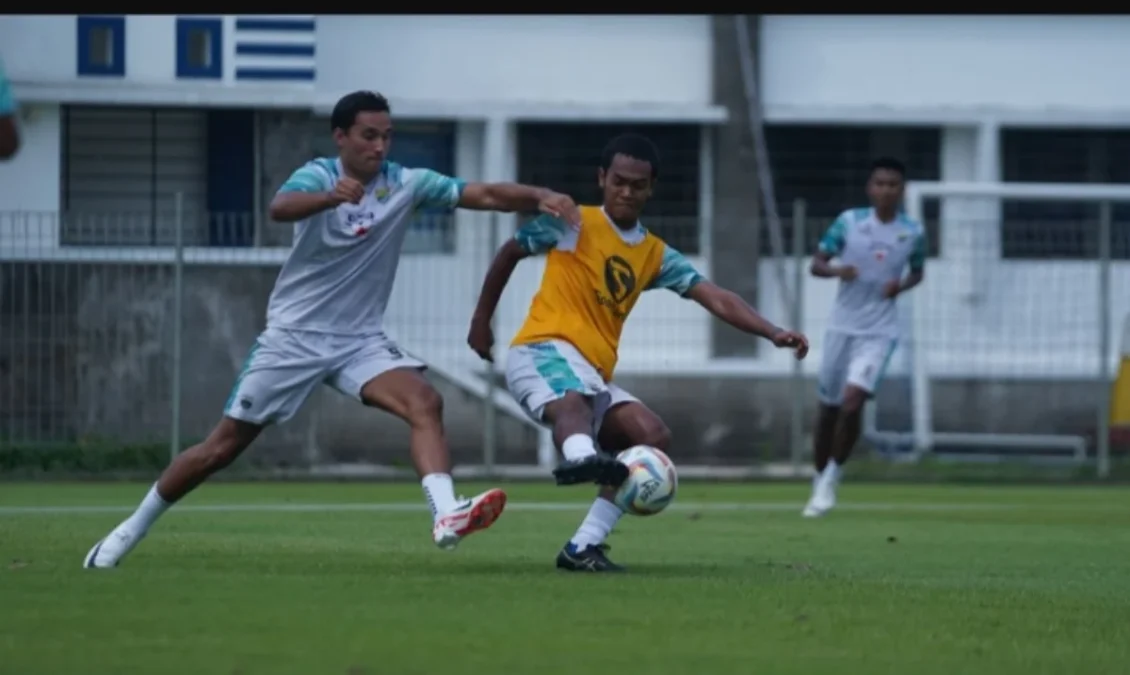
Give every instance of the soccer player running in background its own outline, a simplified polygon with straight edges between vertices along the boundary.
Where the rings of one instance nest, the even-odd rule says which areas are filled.
[[[175,457],[134,513],[91,549],[83,564],[89,568],[113,567],[140,541],[160,514],[215,472],[229,465],[255,440],[265,426],[289,420],[322,382],[370,407],[382,409],[404,420],[411,427],[411,456],[433,515],[433,540],[440,548],[451,549],[466,535],[490,526],[503,510],[507,496],[500,490],[490,490],[467,500],[455,497],[439,392],[421,375],[425,365],[403,352],[383,331],[383,317],[392,288],[405,234],[416,210],[454,207],[508,212],[538,210],[578,225],[580,216],[571,198],[546,189],[506,183],[466,183],[426,169],[408,169],[386,160],[393,135],[388,100],[374,92],[358,91],[340,99],[332,112],[331,130],[339,151],[338,157],[316,159],[297,169],[279,190],[269,207],[274,221],[296,223],[293,248],[282,267],[268,302],[267,326],[256,341],[229,395],[222,419],[205,440]]]
[[[20,138],[16,122],[17,106],[2,64],[0,62],[0,159],[9,159],[15,156],[20,146]]]
[[[552,426],[554,443],[566,460],[553,472],[559,485],[594,483],[604,486],[578,530],[557,556],[556,566],[569,571],[619,571],[624,569],[607,559],[604,542],[623,512],[611,501],[628,474],[627,467],[603,451],[618,451],[641,443],[667,451],[671,434],[662,420],[639,400],[612,382],[623,325],[643,290],[666,289],[697,302],[716,317],[748,333],[796,350],[796,358],[804,358],[809,345],[803,335],[776,327],[747,305],[739,296],[704,279],[685,257],[640,225],[639,216],[655,187],[660,167],[658,151],[650,140],[632,133],[614,138],[604,150],[596,176],[603,191],[603,206],[581,206],[582,225],[578,232],[554,215],[543,215],[521,226],[513,238],[501,247],[485,277],[467,341],[482,358],[492,360],[493,333],[489,322],[513,270],[522,259],[534,255],[547,255],[544,274],[525,321],[507,354],[506,376],[509,392],[534,420]]]
[[[922,282],[927,245],[924,227],[901,213],[906,168],[892,157],[874,160],[866,190],[872,207],[847,210],[840,214],[822,237],[810,268],[814,276],[841,280],[828,324],[818,381],[819,413],[814,436],[814,460],[816,472],[812,494],[802,513],[807,517],[821,516],[835,505],[837,488],[842,471],[860,435],[863,406],[873,396],[897,344],[898,328],[895,297]],[[902,272],[909,266],[909,274],[904,277]]]

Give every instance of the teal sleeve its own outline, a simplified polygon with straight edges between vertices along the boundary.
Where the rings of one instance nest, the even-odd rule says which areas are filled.
[[[909,258],[909,266],[912,272],[918,273],[923,270],[928,251],[928,244],[926,235],[924,231],[920,231],[916,238],[914,247]]]
[[[430,169],[413,169],[412,187],[417,208],[423,210],[444,210],[449,211],[457,207],[466,184],[465,181],[450,177]]]
[[[295,170],[279,189],[278,193],[289,193],[293,192],[306,193],[317,193],[329,191],[333,189],[329,176],[318,164],[312,161]]]
[[[835,256],[842,252],[845,244],[847,227],[847,223],[844,215],[840,215],[828,228],[819,242],[818,249],[821,252],[831,256]]]
[[[555,248],[565,235],[568,227],[564,222],[550,215],[542,215],[520,226],[513,237],[525,251],[533,255],[543,254]]]
[[[659,273],[649,286],[647,290],[660,289],[668,289],[682,296],[686,295],[695,285],[706,279],[700,274],[686,257],[677,250],[669,246],[665,246],[664,252]]]
[[[12,94],[10,84],[2,65],[0,63],[0,116],[7,116],[15,114],[16,104]]]

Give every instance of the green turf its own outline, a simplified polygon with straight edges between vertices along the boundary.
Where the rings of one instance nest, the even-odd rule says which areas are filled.
[[[588,491],[527,485],[509,487],[512,503],[575,501],[570,511],[510,510],[491,531],[468,539],[455,554],[434,550],[424,511],[229,512],[172,510],[119,570],[81,571],[82,555],[123,513],[12,513],[10,506],[133,505],[145,485],[0,484],[0,673],[26,675],[228,674],[539,675],[615,672],[679,674],[1008,675],[1126,673],[1130,659],[1130,489],[847,486],[840,491],[844,508],[817,522],[799,518],[806,485],[683,485],[678,508],[650,519],[626,518],[612,538],[614,559],[633,568],[626,576],[566,575],[552,569],[553,556],[583,515]],[[415,485],[222,484],[204,487],[184,504],[422,502]],[[693,503],[751,502],[761,507],[743,510],[693,509]]]

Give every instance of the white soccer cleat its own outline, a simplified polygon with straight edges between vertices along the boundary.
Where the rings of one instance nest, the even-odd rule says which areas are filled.
[[[475,532],[489,528],[500,516],[505,507],[507,499],[504,491],[498,488],[489,490],[459,504],[455,509],[439,518],[433,528],[433,539],[438,547],[445,550],[453,550],[463,538]]]
[[[802,512],[803,517],[818,517],[823,515],[835,506],[836,502],[836,485],[835,480],[830,477],[821,477],[816,483],[813,490],[813,494]]]
[[[88,569],[100,569],[116,567],[122,558],[132,550],[145,536],[144,532],[139,533],[123,524],[117,527],[103,539],[94,545],[85,558],[83,566]]]

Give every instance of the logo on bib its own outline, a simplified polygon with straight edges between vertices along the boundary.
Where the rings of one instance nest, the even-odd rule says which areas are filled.
[[[606,288],[613,302],[617,304],[621,303],[635,291],[637,282],[635,273],[628,262],[619,256],[613,255],[606,259],[604,267],[604,275]]]

